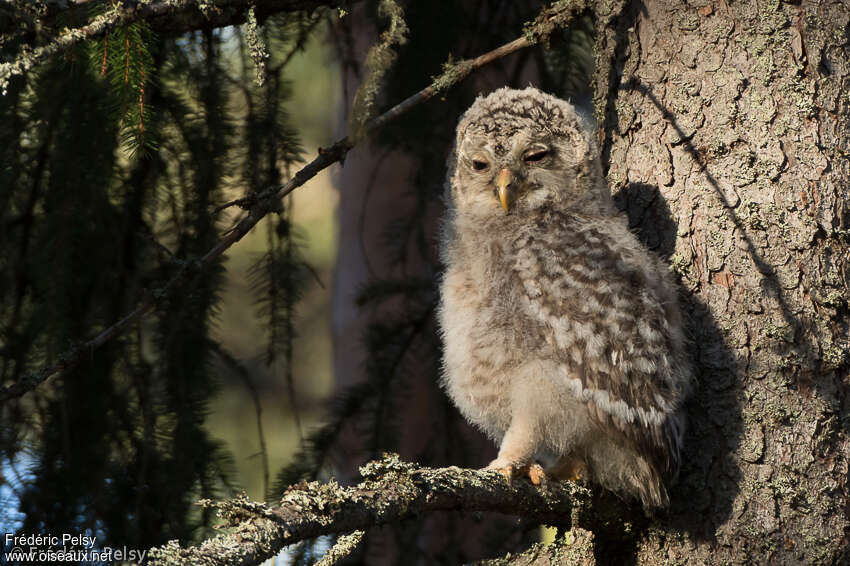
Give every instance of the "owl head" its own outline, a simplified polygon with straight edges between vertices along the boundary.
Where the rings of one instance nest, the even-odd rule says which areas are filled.
[[[588,129],[570,103],[530,87],[523,90],[502,88],[476,100],[462,117],[457,128],[455,144],[449,163],[448,203],[456,213],[479,217],[514,216],[532,215],[547,207],[584,214],[613,214],[613,207],[608,189],[603,179],[596,150]]]

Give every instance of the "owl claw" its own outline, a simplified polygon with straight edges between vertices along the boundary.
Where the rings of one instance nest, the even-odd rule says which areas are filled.
[[[529,465],[521,465],[509,464],[502,466],[488,466],[488,468],[498,472],[510,483],[516,473],[527,476],[533,485],[538,486],[547,479],[546,478],[543,468],[537,463]]]
[[[543,469],[540,465],[535,463],[528,467],[528,476],[532,484],[536,486],[539,485],[546,480],[546,477]]]
[[[510,483],[512,480],[512,466],[508,465],[508,466],[501,468],[497,468],[496,471],[503,475],[507,482]]]

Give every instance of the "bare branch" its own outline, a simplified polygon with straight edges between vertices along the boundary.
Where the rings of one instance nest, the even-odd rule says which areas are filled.
[[[63,354],[57,361],[25,376],[18,382],[0,389],[0,402],[19,397],[33,389],[56,373],[73,368],[106,342],[123,333],[184,282],[198,274],[244,236],[270,212],[279,209],[279,200],[307,182],[320,172],[336,162],[342,162],[354,144],[347,136],[328,148],[319,150],[318,156],[302,168],[286,184],[269,187],[258,194],[231,202],[249,210],[248,214],[199,260],[181,262],[177,273],[160,288],[148,293],[135,310],[93,338]],[[431,84],[367,123],[365,129],[368,136],[415,106],[454,86],[475,70],[495,60],[546,39],[553,30],[549,25],[555,20],[559,26],[565,26],[586,9],[585,0],[560,1],[543,10],[524,36],[473,59],[446,64],[443,73],[434,79]]]
[[[231,532],[214,537],[195,547],[182,548],[176,541],[150,551],[151,565],[190,565],[198,564],[230,566],[257,564],[277,554],[287,545],[322,535],[353,532],[435,511],[488,511],[517,515],[537,522],[555,524],[569,523],[575,511],[591,503],[591,491],[570,482],[552,482],[539,488],[522,479],[508,483],[500,473],[490,470],[473,470],[456,468],[422,468],[400,461],[397,455],[386,455],[379,461],[371,462],[360,469],[365,481],[354,487],[340,487],[335,481],[302,483],[292,487],[284,494],[279,507],[272,507],[243,497],[216,503],[206,501],[201,503],[216,508]]]

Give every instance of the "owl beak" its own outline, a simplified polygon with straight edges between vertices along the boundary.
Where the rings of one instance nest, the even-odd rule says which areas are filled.
[[[513,176],[509,169],[503,168],[499,173],[497,177],[496,184],[499,199],[503,208],[507,213],[509,210],[509,187],[511,187]]]

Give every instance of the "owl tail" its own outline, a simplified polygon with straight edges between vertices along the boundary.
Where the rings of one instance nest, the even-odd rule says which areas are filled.
[[[592,450],[588,455],[587,468],[589,479],[626,499],[639,500],[647,513],[651,515],[654,510],[669,506],[669,497],[666,484],[666,475],[657,469],[653,462],[635,450],[621,448],[615,449]]]

